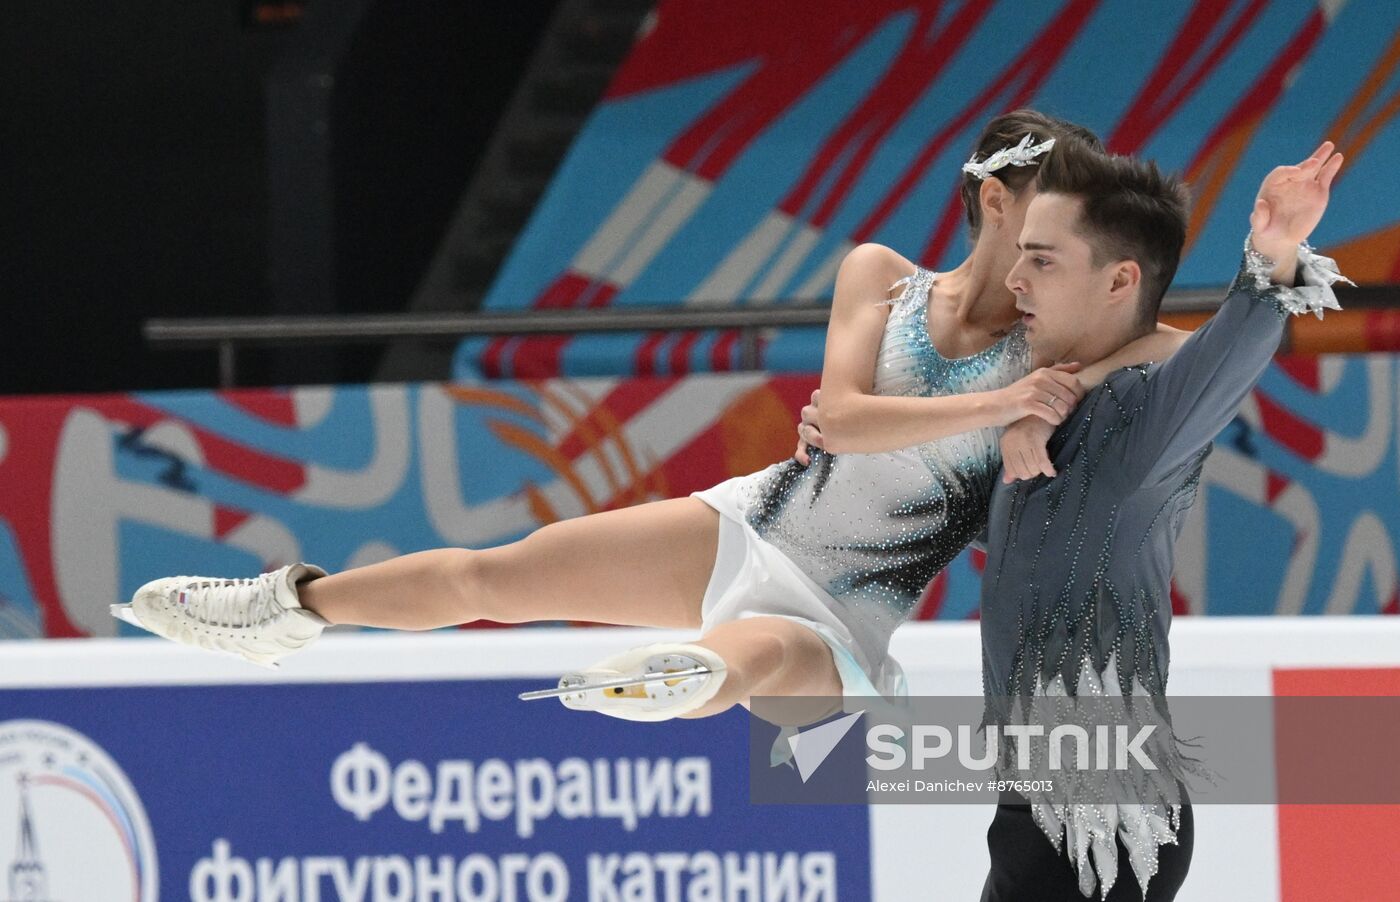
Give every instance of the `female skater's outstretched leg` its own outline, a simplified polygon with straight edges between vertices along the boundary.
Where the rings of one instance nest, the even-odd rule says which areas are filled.
[[[719,515],[700,500],[683,497],[552,523],[513,544],[485,550],[443,549],[407,555],[330,576],[312,565],[296,564],[249,579],[180,576],[161,579],[142,585],[128,605],[113,605],[114,615],[177,642],[234,653],[268,666],[319,637],[326,624],[347,624],[416,630],[450,626],[483,619],[511,622],[569,620],[665,627],[696,627],[717,550]]]
[[[719,515],[701,500],[682,497],[553,523],[510,545],[483,550],[441,549],[412,554],[328,576],[299,565],[249,580],[182,577],[159,580],[141,588],[127,611],[149,630],[187,644],[230,651],[267,665],[314,640],[327,623],[416,630],[430,629],[483,619],[504,622],[571,620],[671,628],[696,628],[718,548]],[[716,672],[705,683],[704,703],[640,719],[713,715],[755,695],[837,695],[841,688],[830,653],[816,634],[784,618],[756,617],[717,626],[691,646],[667,645],[705,656]]]
[[[513,544],[483,550],[441,549],[412,554],[308,582],[299,587],[301,604],[332,623],[414,630],[433,629],[482,619],[512,623],[552,620],[578,620],[623,625],[682,628],[699,626],[701,602],[715,561],[719,514],[699,499],[681,497],[552,523]]]

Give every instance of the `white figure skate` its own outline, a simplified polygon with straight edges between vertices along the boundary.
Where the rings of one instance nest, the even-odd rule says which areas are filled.
[[[111,605],[111,613],[119,619],[181,644],[233,654],[265,667],[275,668],[279,659],[312,643],[328,624],[323,618],[301,606],[296,588],[300,582],[325,576],[326,572],[312,565],[295,564],[249,579],[227,579],[193,576],[179,576],[155,580],[140,587],[130,603]]]
[[[727,669],[723,660],[712,650],[693,644],[666,643],[636,648],[611,657],[584,671],[567,674],[561,678],[557,688],[525,693],[520,696],[524,701],[557,696],[565,706],[575,710],[592,711],[623,719],[654,722],[674,718],[697,710],[713,698],[723,683]]]

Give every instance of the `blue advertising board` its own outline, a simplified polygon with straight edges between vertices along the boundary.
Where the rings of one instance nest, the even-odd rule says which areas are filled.
[[[552,702],[521,703],[515,696],[540,681],[474,680],[0,689],[0,876],[3,899],[154,902],[157,898],[229,902],[275,900],[765,900],[870,899],[870,816],[866,808],[752,805],[749,801],[746,715],[738,709],[716,718],[637,724],[567,710]]]

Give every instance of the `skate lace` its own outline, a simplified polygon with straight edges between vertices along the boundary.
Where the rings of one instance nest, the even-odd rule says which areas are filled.
[[[209,625],[237,628],[253,626],[273,619],[284,610],[276,599],[276,580],[279,573],[273,572],[251,578],[200,580],[187,583],[181,591],[185,597],[185,605],[188,612]]]

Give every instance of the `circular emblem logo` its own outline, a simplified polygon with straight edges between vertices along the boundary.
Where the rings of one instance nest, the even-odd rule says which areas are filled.
[[[0,721],[0,902],[47,902],[94,899],[139,902],[157,902],[159,879],[154,842],[144,808],[122,769],[98,746],[82,734],[60,724],[34,720]]]

